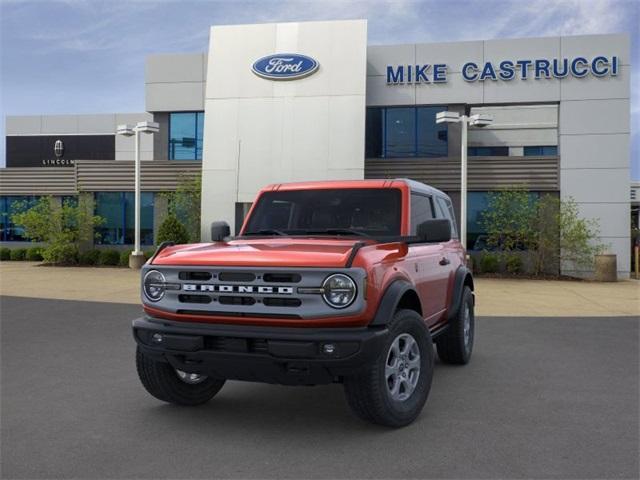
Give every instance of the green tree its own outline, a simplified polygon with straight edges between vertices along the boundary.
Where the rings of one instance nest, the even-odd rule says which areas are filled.
[[[174,214],[169,214],[164,220],[160,226],[158,232],[158,238],[157,240],[159,244],[166,241],[170,241],[179,244],[184,244],[189,243],[189,235],[186,228],[177,218]]]
[[[93,215],[91,206],[83,196],[77,201],[66,200],[60,205],[54,204],[52,197],[41,197],[35,205],[29,208],[26,204],[17,204],[11,217],[12,222],[23,227],[27,238],[33,241],[40,241],[46,243],[41,252],[45,263],[60,264],[77,263],[80,243],[91,239],[94,234],[94,228],[102,224],[104,220],[100,216]]]
[[[164,194],[168,201],[169,214],[175,215],[178,220],[184,225],[188,233],[188,241],[194,243],[199,242],[201,237],[201,195],[202,187],[201,174],[196,175],[184,175],[180,178],[175,192],[168,192]]]
[[[529,247],[533,239],[532,220],[535,215],[535,200],[525,188],[514,188],[490,192],[488,196],[488,208],[481,215],[480,223],[487,233],[487,245],[494,248],[498,248],[505,251],[510,251]]]

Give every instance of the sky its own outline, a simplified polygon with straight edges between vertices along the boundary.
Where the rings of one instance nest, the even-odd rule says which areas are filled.
[[[631,37],[632,88],[631,124],[632,136],[632,178],[640,180],[640,0],[395,0],[391,1],[301,0],[224,1],[220,0],[111,0],[107,1],[91,0],[0,0],[0,136],[4,139],[4,117],[9,115],[132,112],[144,112],[144,68],[146,55],[157,53],[207,51],[210,25],[363,18],[368,20],[368,44],[423,43],[429,42],[627,32]],[[0,167],[5,163],[4,140],[0,145]]]

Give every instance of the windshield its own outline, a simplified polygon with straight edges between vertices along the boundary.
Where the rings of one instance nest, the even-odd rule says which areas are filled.
[[[401,193],[399,189],[327,189],[320,190],[265,192],[260,198],[248,221],[244,235],[301,235],[316,234],[370,236],[396,236],[400,234],[401,212]]]

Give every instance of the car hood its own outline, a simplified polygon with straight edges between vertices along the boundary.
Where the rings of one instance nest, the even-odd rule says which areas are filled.
[[[172,246],[164,249],[155,257],[152,263],[156,265],[197,266],[233,266],[258,267],[345,267],[354,245],[361,240],[352,238],[346,239],[300,239],[287,237],[285,238],[238,239],[225,242]]]

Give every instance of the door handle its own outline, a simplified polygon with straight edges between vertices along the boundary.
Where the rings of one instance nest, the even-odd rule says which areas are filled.
[[[446,257],[442,257],[439,262],[439,263],[441,266],[445,266],[449,264],[450,264],[450,260]]]

